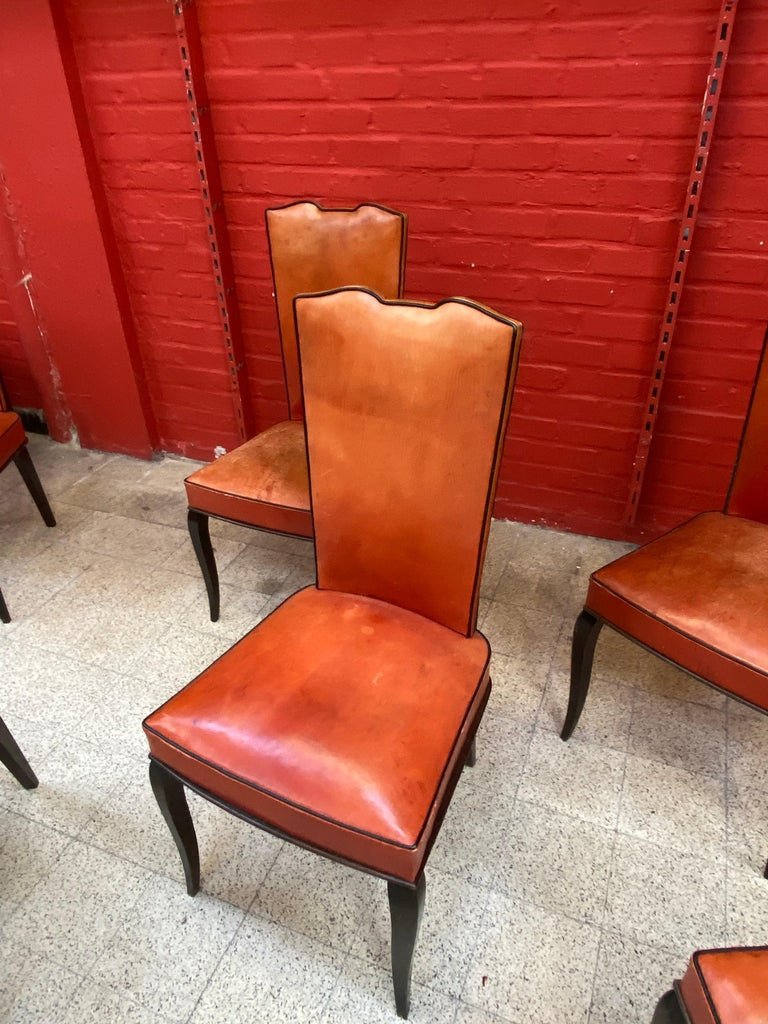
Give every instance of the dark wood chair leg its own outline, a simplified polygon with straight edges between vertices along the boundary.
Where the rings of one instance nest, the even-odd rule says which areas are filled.
[[[571,657],[571,674],[569,702],[565,721],[561,734],[563,741],[570,738],[581,716],[590,684],[595,645],[604,621],[585,609],[578,617],[574,626]]]
[[[151,760],[149,770],[150,782],[160,810],[176,844],[183,865],[188,895],[195,896],[199,890],[200,876],[199,852],[194,826],[188,806],[183,784],[156,761]]]
[[[670,990],[662,996],[657,1005],[652,1019],[651,1024],[686,1024],[687,1018],[682,1011],[676,994],[674,990]]]
[[[56,525],[56,521],[26,445],[24,445],[14,456],[14,461],[46,525],[51,528]]]
[[[412,961],[424,905],[426,885],[423,873],[413,888],[394,882],[388,882],[388,892],[391,922],[391,947],[392,969],[397,1015],[406,1020],[409,1012]]]
[[[4,623],[9,623],[11,619],[8,609],[3,596],[2,591],[0,591],[0,620]]]
[[[474,767],[476,763],[476,738],[473,739],[469,748],[465,762],[465,767]]]
[[[209,527],[209,516],[196,510],[188,509],[188,527],[193,546],[202,572],[209,600],[210,616],[212,622],[218,621],[220,610],[220,597],[218,576],[214,553],[210,538]]]
[[[35,789],[38,785],[38,779],[29,764],[4,722],[0,718],[0,760],[25,789]]]

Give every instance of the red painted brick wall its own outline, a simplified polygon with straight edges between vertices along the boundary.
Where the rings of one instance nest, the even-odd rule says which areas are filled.
[[[407,292],[418,297],[463,293],[524,320],[527,333],[495,515],[615,536],[623,534],[622,515],[719,8],[718,0],[683,0],[672,7],[647,0],[574,0],[570,3],[429,0],[391,3],[198,0],[243,322],[250,386],[260,429],[286,414],[263,223],[264,207],[306,196],[328,204],[374,200],[405,210],[411,217]],[[152,0],[119,6],[100,0],[68,0],[67,6],[98,153],[131,294],[141,348],[164,449],[208,457],[213,447],[237,443],[169,6]],[[742,0],[697,236],[642,506],[643,526],[654,531],[722,501],[768,311],[768,151],[768,27],[757,0]]]
[[[3,269],[0,265],[0,372],[11,402],[14,406],[30,409],[41,409],[42,402],[39,390],[33,377],[19,335],[18,330],[4,284]]]

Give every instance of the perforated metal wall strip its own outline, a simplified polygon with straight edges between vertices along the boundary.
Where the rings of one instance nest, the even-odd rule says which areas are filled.
[[[681,295],[684,286],[721,93],[725,71],[738,4],[738,0],[724,0],[717,27],[715,43],[702,106],[699,128],[673,263],[666,306],[662,318],[656,355],[632,468],[630,491],[625,510],[625,522],[633,525],[636,520],[670,352],[676,328]]]
[[[214,134],[211,120],[198,20],[194,2],[190,0],[174,0],[172,6],[179,47],[185,92],[196,159],[196,164],[210,250],[219,317],[221,323],[231,392],[238,432],[241,442],[252,436],[254,429],[245,362],[243,342],[229,237],[223,202],[223,194]]]

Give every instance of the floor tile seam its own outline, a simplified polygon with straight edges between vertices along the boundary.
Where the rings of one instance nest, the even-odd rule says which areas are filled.
[[[670,841],[668,838],[663,840],[651,839],[639,834],[628,831],[624,828],[618,827],[616,831],[616,841],[623,839],[635,840],[658,848],[668,853],[684,857],[692,856],[699,860],[704,861],[716,867],[723,867],[726,861],[726,853],[716,854],[707,854],[689,849],[668,845]]]
[[[525,771],[529,761],[531,749],[535,735],[535,727],[527,730],[528,734],[526,740],[524,753],[520,763],[519,769],[514,787],[514,793],[512,798],[508,821],[504,829],[502,837],[502,849],[504,845],[504,840],[508,834],[513,824],[515,809],[519,799],[519,795],[525,775]],[[489,876],[488,889],[492,890],[499,871],[499,865],[497,865]]]
[[[222,964],[235,942],[246,921],[252,916],[250,908],[257,897],[255,895],[248,910],[244,911],[238,924],[229,940],[215,964],[209,972],[208,977],[189,1015],[186,1019],[186,1024],[191,1024],[200,1004]],[[299,935],[302,939],[318,942],[306,935],[293,929],[266,918],[258,918],[266,924]],[[323,1012],[327,1003],[323,1002]],[[263,881],[258,889],[265,883]],[[340,971],[340,966],[336,971]]]
[[[479,913],[474,938],[467,956],[466,966],[463,972],[463,979],[455,998],[457,1002],[462,1002],[467,989],[471,969],[473,965],[487,917],[488,907],[492,894],[490,887],[481,887],[484,892],[483,906]],[[439,988],[435,989],[433,985],[424,985],[427,989],[441,992]]]
[[[670,700],[685,705],[692,705],[698,708],[702,708],[708,711],[725,713],[726,707],[719,708],[713,705],[687,697],[682,697],[671,694],[663,694],[635,683],[621,682],[597,670],[594,674],[595,680],[624,686],[636,691],[638,695],[656,697],[665,700]],[[712,692],[712,688],[701,682],[701,686]],[[683,668],[678,670],[689,678],[690,678]]]
[[[618,827],[609,827],[582,817],[569,810],[562,810],[551,806],[540,800],[531,799],[518,795],[515,799],[515,804],[520,803],[533,806],[544,812],[550,817],[554,814],[558,816],[566,818],[573,823],[587,826],[592,829],[597,829],[606,834],[614,837],[618,831]]]
[[[569,922],[581,926],[585,926],[598,933],[602,933],[604,925],[592,918],[579,916],[573,913],[546,905],[533,898],[509,894],[497,888],[489,890],[489,898],[499,895],[517,908],[531,907],[548,915],[564,919]]]
[[[608,866],[607,882],[600,921],[599,925],[601,937],[600,946],[602,945],[602,935],[604,930],[611,887],[614,882],[614,876],[619,838],[619,823],[621,819],[621,811],[623,804],[626,779],[626,773],[629,755],[628,749],[624,755],[624,762],[622,768],[622,774],[616,810],[616,815],[613,839]],[[597,961],[596,963],[590,993],[590,1000],[589,1005],[591,1011],[597,977]],[[630,711],[630,718],[628,732],[628,737],[631,736],[631,730],[635,712],[635,700],[633,696]]]
[[[515,1019],[504,1017],[498,1014],[494,1013],[483,1007],[483,1011],[492,1022],[499,1024],[525,1024],[520,1018]],[[458,1017],[459,1011],[464,1007],[470,1010],[474,1010],[478,1008],[477,1004],[472,1004],[458,998],[457,1003],[455,1021]],[[528,1024],[532,1024],[529,1020]]]
[[[93,976],[93,972],[98,964],[111,947],[123,921],[119,921],[115,928],[104,941],[100,952],[91,958],[90,965],[85,972],[75,971],[67,964],[55,957],[37,952],[32,948],[33,954],[57,966],[87,979],[97,981]],[[124,913],[128,914],[132,911],[145,889],[150,883],[151,879],[147,879],[144,884],[137,887],[137,891],[134,899],[130,906],[126,907]],[[27,899],[31,898],[32,892],[20,905],[14,915],[22,910]]]
[[[494,601],[500,585],[501,580],[512,560],[512,554],[510,553],[505,560],[497,580],[490,597],[484,599],[492,603]],[[487,547],[485,555],[483,559],[483,568],[487,559]],[[489,537],[489,547],[490,545],[490,535]]]

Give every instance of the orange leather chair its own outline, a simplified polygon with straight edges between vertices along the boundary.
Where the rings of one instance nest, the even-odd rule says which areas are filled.
[[[2,719],[0,717],[0,760],[21,784],[25,789],[32,789],[38,787],[38,780],[25,757]]]
[[[209,531],[209,516],[253,528],[302,537],[312,537],[299,363],[292,300],[297,293],[317,292],[352,284],[371,288],[383,297],[396,299],[402,296],[407,234],[407,216],[372,203],[349,209],[328,210],[308,201],[265,211],[290,418],[275,425],[190,476],[185,482],[188,501],[188,528],[207,588],[212,622],[219,618],[219,582]]]
[[[651,1024],[766,1024],[768,1020],[768,946],[697,951],[693,956],[682,980],[675,983],[674,988],[664,995],[657,1007]]]
[[[189,894],[199,890],[199,857],[184,786],[235,814],[289,841],[387,880],[392,924],[392,962],[397,1011],[404,1018],[408,1013],[411,961],[425,894],[424,867],[465,762],[472,761],[474,736],[490,693],[489,644],[476,628],[479,585],[521,331],[520,325],[460,298],[434,305],[385,302],[365,289],[347,288],[296,299],[317,562],[317,583],[293,595],[189,685],[146,719],[152,788],[181,855]]]
[[[57,524],[27,448],[27,438],[20,419],[16,413],[10,410],[4,390],[0,381],[0,472],[12,461],[16,465],[46,525],[51,527]],[[0,621],[7,623],[11,621],[9,611],[0,590]]]
[[[603,567],[591,576],[585,605],[576,622],[573,637],[569,705],[561,736],[565,741],[571,736],[583,709],[589,687],[595,643],[604,623],[694,676],[763,713],[768,712],[768,620],[766,614],[768,587],[768,357],[764,349],[724,512],[704,512],[657,539]]]

